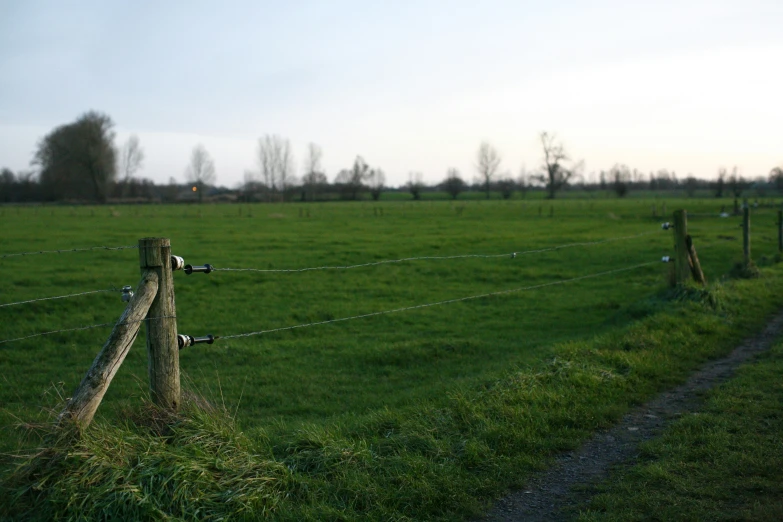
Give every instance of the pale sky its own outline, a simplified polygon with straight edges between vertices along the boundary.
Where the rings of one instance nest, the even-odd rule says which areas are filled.
[[[132,133],[138,134],[147,159],[139,175],[162,183],[173,177],[182,182],[192,146],[202,142],[215,160],[218,185],[233,186],[241,182],[245,170],[257,170],[256,141],[267,132],[290,138],[300,174],[307,142],[318,143],[324,150],[323,164],[330,180],[359,154],[372,166],[383,168],[391,185],[405,183],[409,171],[421,171],[428,182],[440,182],[449,167],[457,167],[468,181],[475,177],[475,154],[482,140],[492,143],[503,156],[502,169],[517,175],[521,166],[534,171],[542,163],[537,134],[545,130],[556,133],[574,158],[585,160],[587,173],[623,163],[646,172],[666,168],[684,176],[713,177],[720,166],[739,166],[745,176],[765,175],[783,160],[783,4],[780,0],[578,1],[238,1],[234,2],[56,1],[0,0],[0,165],[16,170],[28,168],[38,140],[57,125],[70,122],[89,109],[107,113],[115,121],[118,146]]]

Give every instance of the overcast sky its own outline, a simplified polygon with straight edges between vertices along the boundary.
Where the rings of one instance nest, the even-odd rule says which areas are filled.
[[[738,165],[745,176],[765,175],[783,160],[783,4],[780,0],[578,1],[243,1],[239,2],[49,1],[0,0],[0,165],[17,170],[28,168],[38,140],[52,129],[92,109],[109,114],[115,123],[119,145],[133,132],[139,136],[147,157],[141,175],[163,183],[172,177],[182,182],[192,146],[202,142],[215,160],[218,184],[238,185],[245,170],[257,170],[256,142],[264,133],[277,133],[292,140],[299,175],[307,142],[318,143],[324,150],[323,164],[330,179],[358,155],[385,171],[392,184],[405,183],[409,171],[421,171],[428,182],[440,181],[449,167],[457,167],[466,179],[474,178],[476,149],[485,140],[502,153],[502,169],[517,175],[523,165],[531,172],[542,164],[537,134],[545,130],[557,133],[574,159],[585,159],[587,173],[623,163],[646,172],[663,168],[701,177],[713,177],[719,167]]]

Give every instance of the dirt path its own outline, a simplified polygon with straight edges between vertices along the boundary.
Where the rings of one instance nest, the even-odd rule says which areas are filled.
[[[591,495],[584,486],[596,483],[606,478],[610,467],[622,464],[632,464],[638,455],[638,447],[640,443],[659,435],[672,420],[681,415],[698,409],[705,391],[729,379],[737,367],[752,357],[770,348],[773,343],[783,332],[783,311],[775,315],[762,332],[739,345],[729,356],[706,364],[682,385],[661,395],[626,415],[618,425],[608,431],[597,434],[580,449],[561,456],[550,470],[537,475],[521,490],[513,492],[496,503],[489,513],[481,520],[485,522],[534,521],[552,521],[567,520],[573,517],[575,508],[590,499]]]

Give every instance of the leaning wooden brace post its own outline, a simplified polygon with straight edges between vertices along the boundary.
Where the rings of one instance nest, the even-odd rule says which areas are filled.
[[[159,280],[158,292],[149,309],[146,325],[148,360],[148,369],[151,397],[154,403],[161,407],[172,410],[177,410],[180,404],[180,384],[179,351],[177,342],[176,313],[171,261],[170,242],[168,238],[146,238],[139,241],[140,266],[143,273],[148,270],[154,271],[158,276]]]
[[[673,215],[673,226],[675,245],[675,276],[674,280],[677,285],[684,284],[691,276],[691,268],[689,260],[689,250],[687,244],[687,212],[684,210],[676,210]]]
[[[73,421],[81,428],[88,427],[112,380],[130,349],[137,336],[140,327],[158,291],[158,274],[148,270],[143,276],[127,307],[112,331],[107,341],[64,409],[59,416],[59,422]]]
[[[686,237],[686,244],[688,251],[691,272],[694,280],[698,283],[706,286],[706,279],[702,270],[691,236],[688,234]]]
[[[743,209],[743,222],[742,226],[743,230],[743,247],[744,263],[745,267],[749,267],[751,263],[750,229],[750,210],[748,205],[746,204]]]

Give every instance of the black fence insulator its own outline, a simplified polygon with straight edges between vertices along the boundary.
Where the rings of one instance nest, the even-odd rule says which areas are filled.
[[[202,266],[194,266],[189,264],[184,266],[184,272],[188,275],[195,273],[204,273],[208,274],[214,270],[213,266],[209,264],[206,264]]]
[[[189,335],[183,334],[178,334],[177,336],[178,346],[180,350],[186,347],[195,345],[196,344],[213,344],[216,338],[215,336],[211,335],[200,337],[194,337]]]

